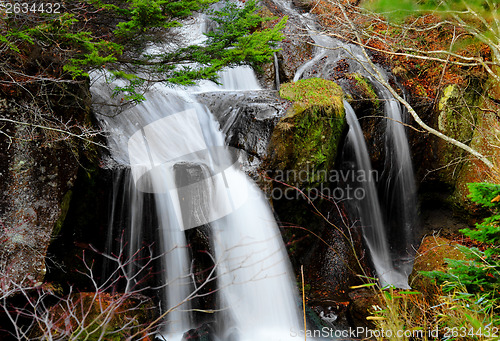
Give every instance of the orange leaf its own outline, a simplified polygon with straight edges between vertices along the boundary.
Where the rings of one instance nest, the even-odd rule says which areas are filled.
[[[490,203],[499,202],[500,200],[500,195],[498,195],[490,201],[492,202]]]

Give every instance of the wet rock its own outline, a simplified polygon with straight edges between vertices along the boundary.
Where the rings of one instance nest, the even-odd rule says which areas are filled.
[[[361,273],[370,274],[368,261],[369,257],[362,240],[362,233],[360,228],[343,226],[342,222],[339,218],[334,224],[337,228],[331,228],[331,226],[325,226],[322,234],[322,238],[326,243],[318,243],[313,246],[309,255],[306,259],[308,277],[316,279],[310,284],[315,292],[318,293],[317,301],[324,299],[345,300],[346,294],[349,290],[350,286],[361,284],[358,274]],[[340,215],[342,213],[331,210],[330,217],[334,214]],[[347,240],[347,236],[350,236],[350,240]],[[356,254],[352,251],[355,250]]]
[[[279,43],[280,51],[276,52],[279,66],[279,77],[282,83],[284,83],[292,81],[298,68],[313,57],[314,51],[314,41],[306,34],[307,30],[300,19],[290,15],[283,31],[285,39]],[[263,3],[268,11],[276,17],[281,18],[285,15],[289,15],[289,11],[285,8],[283,3],[277,2],[273,2],[266,0]],[[272,25],[276,22],[270,22],[269,25]],[[304,2],[305,7],[309,6]],[[296,2],[303,0],[296,0]]]
[[[349,308],[349,312],[351,317],[353,321],[355,326],[362,326],[373,329],[375,324],[366,318],[371,315],[377,306],[382,308],[383,304],[378,292],[372,288],[360,288],[362,289],[357,289],[349,293],[349,297],[351,301]]]
[[[180,208],[184,228],[189,228],[205,224],[209,215],[211,196],[211,189],[207,187],[205,180],[211,176],[210,170],[207,165],[187,162],[179,162],[174,165],[175,179],[179,201],[181,203]]]
[[[375,114],[381,107],[381,102],[371,82],[365,77],[359,73],[358,72],[347,74],[339,81],[343,81],[343,84],[340,84],[343,89],[347,94],[348,100],[358,116],[362,117]]]
[[[44,129],[37,129],[25,124],[8,123],[2,128],[9,136],[1,135],[0,140],[0,219],[0,237],[2,241],[0,248],[0,269],[6,285],[28,281],[34,283],[41,281],[45,274],[45,256],[54,229],[59,230],[62,225],[70,203],[72,187],[76,179],[81,151],[80,142],[68,139],[66,135]],[[51,119],[66,121],[71,119],[77,124],[81,124],[88,119],[90,112],[88,104],[89,95],[84,86],[73,88],[68,86],[61,90],[67,95],[60,95],[57,103],[47,102],[42,103],[21,98],[0,101],[0,109],[2,117],[20,122],[47,125]],[[81,101],[75,103],[77,97]]]
[[[211,271],[215,265],[213,257],[215,253],[212,246],[212,234],[209,226],[206,225],[192,229],[186,231],[186,236],[192,257],[191,266],[194,282],[199,294],[198,297],[191,301],[191,306],[193,310],[193,317],[195,321],[206,321],[209,314],[205,313],[219,307],[217,291],[217,281],[213,280]],[[197,327],[197,332],[202,336],[201,340],[205,340],[204,336],[213,333],[206,333],[211,325],[208,323],[202,326],[202,333]]]
[[[205,93],[198,95],[198,100],[208,106],[211,111],[219,122],[222,130],[226,137],[227,144],[231,147],[240,149],[245,152],[239,157],[244,170],[255,179],[258,173],[257,169],[261,165],[262,161],[267,155],[267,148],[274,128],[278,121],[285,113],[287,106],[287,102],[279,98],[276,91],[261,90],[263,91],[243,91]]]
[[[278,52],[278,57],[280,73],[280,79],[283,83],[286,82],[292,81],[298,68],[305,62],[313,57],[313,43],[312,39],[304,34],[304,30],[300,29],[301,24],[291,18],[288,22],[283,32],[286,37],[302,37],[298,39],[286,38],[280,43],[281,51]]]
[[[195,329],[192,329],[183,334],[183,340],[198,341],[213,341],[220,340],[215,336],[216,332],[213,324],[209,323],[204,323],[199,327]]]
[[[409,283],[411,287],[423,293],[427,297],[431,297],[437,293],[439,289],[436,285],[434,280],[423,276],[418,272],[425,271],[443,271],[447,269],[447,264],[445,260],[447,258],[451,259],[464,260],[466,256],[457,248],[457,244],[445,238],[434,236],[428,236],[423,239],[416,256],[413,270],[409,277]]]
[[[263,88],[271,90],[278,90],[280,78],[279,73],[280,72],[278,63],[278,69],[273,61],[269,63],[266,63],[261,66],[261,70],[257,73],[257,77],[259,81]],[[279,75],[277,80],[276,75]]]
[[[333,82],[319,79],[309,79],[283,85],[280,91],[281,96],[292,101],[293,105],[288,111],[285,117],[281,118],[274,131],[268,148],[269,154],[267,169],[272,171],[271,176],[287,175],[287,171],[292,171],[293,176],[280,179],[288,185],[297,187],[301,189],[305,187],[317,187],[326,180],[328,171],[332,169],[337,155],[339,145],[345,132],[346,124],[343,103],[343,94],[341,88]]]

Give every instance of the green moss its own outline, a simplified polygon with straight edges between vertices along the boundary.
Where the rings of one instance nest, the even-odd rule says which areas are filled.
[[[438,126],[439,130],[448,136],[464,143],[469,144],[473,134],[473,124],[475,123],[477,115],[474,108],[477,107],[477,98],[464,90],[460,89],[458,85],[451,84],[443,89],[442,94],[438,102]],[[449,144],[444,146],[441,157],[443,164],[453,162],[465,154],[463,151]],[[456,174],[450,174],[451,177],[456,177]]]
[[[348,76],[349,79],[355,80],[356,84],[356,85],[361,91],[364,97],[372,102],[374,107],[379,109],[380,105],[380,102],[374,88],[373,87],[369,80],[365,78],[365,77],[358,73],[353,73]]]
[[[70,190],[68,190],[62,199],[60,207],[61,211],[60,215],[53,228],[52,235],[54,237],[58,236],[61,230],[63,225],[66,218],[67,213],[69,209],[70,204],[73,192]]]
[[[326,181],[327,171],[333,167],[337,154],[337,150],[346,126],[345,115],[343,104],[343,93],[340,87],[333,82],[321,79],[308,79],[293,83],[283,84],[280,91],[282,97],[291,100],[293,104],[286,116],[281,119],[274,130],[270,145],[271,153],[270,168],[282,170],[293,170],[295,175],[301,175],[285,179],[288,184],[302,188],[316,187]]]
[[[450,98],[456,91],[457,86],[454,84],[449,84],[443,91],[443,93],[439,101],[438,107],[440,111],[441,110],[445,109],[447,103]]]
[[[483,81],[472,78],[465,88],[455,84],[450,84],[443,88],[436,106],[437,127],[444,134],[468,145],[474,149],[487,154],[491,153],[491,148],[486,148],[487,152],[475,143],[484,141],[484,137],[494,136],[490,133],[493,125],[488,123],[483,127],[483,121],[488,114],[479,110],[482,102]],[[476,209],[467,197],[468,193],[467,183],[482,180],[476,176],[482,172],[481,163],[477,164],[473,161],[467,161],[469,155],[461,149],[439,139],[437,150],[435,154],[438,158],[436,166],[440,180],[452,188],[451,194],[443,201],[455,210],[457,214],[467,217],[470,213],[474,213]]]
[[[441,131],[449,136],[454,138],[462,142],[466,143],[470,142],[473,132],[472,124],[476,122],[477,113],[474,111],[477,106],[478,97],[461,89],[456,84],[451,84],[444,89],[441,97],[438,103],[439,114],[438,119],[438,126]]]
[[[296,82],[282,84],[280,90],[280,96],[294,102],[294,115],[306,110],[320,111],[327,115],[330,114],[329,110],[334,110],[334,113],[338,115],[343,115],[343,106],[342,102],[343,96],[343,90],[334,82],[318,78],[313,78],[296,81]]]

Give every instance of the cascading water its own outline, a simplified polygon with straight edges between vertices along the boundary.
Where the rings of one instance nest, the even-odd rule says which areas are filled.
[[[386,131],[386,153],[384,171],[388,176],[386,180],[383,198],[386,202],[386,219],[389,223],[389,233],[394,241],[391,246],[393,253],[399,256],[399,260],[394,264],[396,268],[407,276],[411,273],[415,251],[412,245],[416,243],[417,209],[416,190],[414,174],[408,141],[403,123],[404,119],[400,103],[393,98],[386,88],[378,88],[385,100],[385,112],[388,117]]]
[[[146,101],[115,116],[111,115],[100,117],[103,128],[110,133],[109,144],[114,162],[127,170],[121,170],[122,179],[116,182],[112,218],[117,215],[116,211],[123,211],[120,223],[127,226],[126,242],[128,255],[133,255],[143,246],[141,242],[147,226],[158,227],[159,245],[163,254],[164,311],[169,311],[162,334],[169,340],[180,340],[184,331],[197,326],[191,313],[190,297],[198,289],[192,279],[191,256],[184,230],[203,225],[209,228],[214,260],[218,297],[218,336],[223,340],[271,341],[292,339],[289,331],[301,329],[294,282],[283,245],[273,215],[261,193],[236,166],[230,154],[224,147],[224,138],[210,112],[195,100],[194,92],[260,89],[251,68],[239,68],[225,71],[221,75],[222,86],[209,82],[201,82],[199,86],[188,89],[174,89],[156,85],[146,96]],[[381,281],[403,287],[407,286],[405,277],[395,271],[391,259],[383,214],[374,182],[367,181],[367,199],[357,204],[361,221],[365,228],[365,238]],[[386,197],[396,204],[390,207],[397,210],[398,192],[413,196],[414,190],[408,144],[402,126],[394,121],[401,121],[401,110],[392,99],[386,102],[386,115],[392,119],[387,125],[387,147],[397,149],[387,161],[390,168],[386,189]],[[314,59],[300,68],[294,78],[304,77],[312,65],[327,55],[329,65],[351,54],[358,61],[350,66],[371,79],[370,70],[358,48],[335,39],[315,34],[310,34],[319,46],[337,47],[333,50],[318,49]],[[346,111],[350,127],[348,140],[354,146],[357,166],[369,174],[371,166],[362,133],[352,108],[346,103]],[[97,102],[110,103],[109,84],[96,80],[91,90]],[[400,216],[404,226],[410,227],[411,208],[409,204]],[[129,264],[128,277],[134,277],[141,265]],[[374,82],[380,96],[388,98],[389,93]],[[99,111],[105,114],[110,107],[103,106]]]
[[[222,340],[285,340],[290,338],[290,330],[301,330],[294,281],[282,240],[272,213],[265,199],[256,187],[238,167],[224,143],[224,137],[208,109],[195,101],[194,92],[251,89],[259,88],[250,68],[239,68],[224,72],[221,77],[222,86],[207,82],[187,90],[169,88],[157,85],[145,95],[146,101],[124,111],[118,115],[100,115],[103,128],[110,133],[108,141],[112,159],[123,167],[130,167],[130,171],[125,171],[126,178],[121,182],[125,189],[116,191],[129,198],[114,197],[114,211],[125,208],[123,222],[127,222],[128,255],[133,255],[142,247],[141,238],[147,228],[145,215],[154,213],[154,218],[149,218],[150,224],[158,226],[164,269],[164,311],[169,311],[162,334],[169,340],[180,340],[184,332],[197,326],[191,315],[190,295],[197,290],[192,280],[191,260],[184,230],[203,225],[209,227],[214,261],[219,300],[218,335]],[[92,91],[95,102],[110,103],[109,84],[95,79]],[[148,199],[154,202],[154,208],[146,212],[145,203]],[[138,267],[130,265],[128,276],[133,277]],[[104,105],[97,111],[105,114],[107,109]]]
[[[375,269],[378,275],[382,285],[391,284],[398,287],[407,287],[407,276],[394,270],[386,233],[382,211],[378,196],[376,185],[376,179],[373,178],[371,162],[364,136],[357,118],[354,111],[348,102],[344,100],[344,105],[346,113],[346,118],[349,128],[344,154],[355,155],[355,163],[358,172],[364,174],[364,181],[354,184],[355,186],[363,188],[365,196],[359,200],[351,200],[352,210],[356,211],[355,216],[359,216],[363,231],[366,243],[370,250]]]
[[[411,271],[413,254],[414,230],[417,218],[416,188],[409,147],[403,123],[403,116],[400,105],[385,86],[378,81],[374,75],[380,75],[388,81],[388,75],[382,68],[371,65],[360,47],[319,33],[312,17],[300,14],[290,7],[288,3],[281,0],[278,4],[286,13],[295,18],[305,27],[316,44],[314,57],[297,69],[294,79],[296,81],[302,78],[315,77],[329,78],[331,70],[334,70],[338,60],[349,60],[349,72],[358,72],[371,81],[380,100],[384,101],[384,113],[387,118],[386,135],[385,167],[383,171],[385,184],[383,195],[370,194],[372,203],[359,203],[356,210],[362,219],[364,236],[371,253],[373,262],[379,277],[384,284],[390,284],[401,287],[408,287],[406,278]],[[360,169],[371,170],[368,156],[363,150],[362,135],[357,134],[356,161]],[[348,106],[346,106],[347,116],[350,127],[350,141],[354,143],[354,134],[358,129],[354,126],[355,120]],[[374,186],[368,185],[367,192],[375,191]],[[382,197],[384,203],[380,203],[378,197]],[[396,265],[392,259],[396,259]]]
[[[278,58],[276,53],[274,53],[273,57],[274,67],[275,85],[277,90],[279,91],[280,87],[280,83],[279,68],[279,63]]]

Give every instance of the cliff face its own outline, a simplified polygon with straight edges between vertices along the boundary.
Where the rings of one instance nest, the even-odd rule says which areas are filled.
[[[71,189],[76,179],[82,147],[80,141],[60,132],[57,123],[71,122],[71,128],[66,127],[69,131],[78,132],[80,126],[89,125],[90,98],[85,85],[76,84],[52,89],[51,96],[46,98],[22,96],[15,96],[0,99],[0,117],[4,123],[1,129],[0,144],[0,225],[0,269],[4,286],[8,287],[12,284],[27,281],[31,284],[41,281],[46,271],[45,262],[46,252],[52,237],[54,228],[60,229],[67,213],[72,194]],[[48,127],[43,129],[39,126]]]

